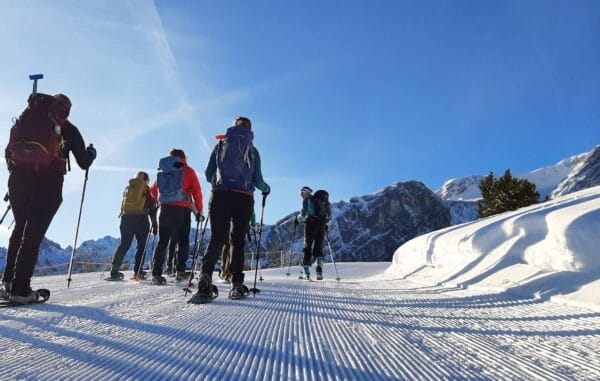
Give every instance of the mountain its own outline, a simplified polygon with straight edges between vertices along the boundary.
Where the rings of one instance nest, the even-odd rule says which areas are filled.
[[[514,176],[521,179],[525,179],[535,184],[541,200],[548,198],[554,198],[575,191],[588,188],[600,184],[600,144],[591,151],[573,156],[560,161],[554,165],[534,170],[527,173]],[[453,225],[472,221],[478,218],[476,201],[482,198],[479,188],[479,182],[486,177],[479,174],[465,177],[448,180],[435,193],[444,200],[451,213]]]
[[[569,174],[556,188],[552,193],[551,198],[562,196],[570,193],[595,186],[600,184],[600,144],[588,154],[585,154],[575,167]]]
[[[342,201],[332,204],[332,220],[330,224],[329,235],[332,249],[338,261],[381,261],[390,260],[394,249],[406,241],[421,234],[451,225],[449,210],[438,197],[422,183],[414,181],[391,185],[373,194],[352,198],[348,201]],[[295,212],[265,231],[263,245],[264,251],[275,252],[289,252],[293,230],[293,217],[299,212]],[[299,261],[302,242],[298,238],[294,247],[295,261]],[[303,233],[297,230],[296,237],[301,237]],[[324,252],[327,258],[329,254],[326,246]]]
[[[540,194],[542,200],[549,196],[567,179],[571,177],[573,185],[570,186],[574,189],[583,189],[597,184],[593,182],[585,182],[583,178],[576,175],[583,163],[589,160],[589,166],[591,169],[600,167],[600,145],[589,152],[576,155],[560,161],[554,165],[534,170],[525,174],[515,175],[515,177],[528,180],[536,185],[536,189]],[[479,183],[486,176],[480,175],[467,176],[467,177],[452,179],[444,183],[444,185],[434,192],[443,199],[449,201],[475,201],[481,198],[481,194],[479,188]],[[583,181],[579,188],[576,183]],[[600,177],[597,173],[600,170],[596,169],[596,176]],[[594,159],[590,157],[595,153]],[[494,174],[498,176],[503,174]]]

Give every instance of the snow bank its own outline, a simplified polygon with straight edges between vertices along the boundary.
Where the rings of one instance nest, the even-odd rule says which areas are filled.
[[[451,227],[420,236],[404,244],[395,252],[392,264],[385,273],[386,277],[408,277],[415,281],[463,287],[483,287],[512,293],[587,305],[595,309],[600,307],[600,187],[595,187],[539,204],[465,224]]]

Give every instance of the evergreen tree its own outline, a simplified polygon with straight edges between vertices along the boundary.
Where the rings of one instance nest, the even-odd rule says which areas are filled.
[[[478,201],[478,212],[480,217],[485,217],[517,209],[537,203],[540,196],[534,184],[524,179],[518,179],[513,177],[509,169],[507,169],[503,176],[499,178],[495,178],[492,172],[480,182],[480,188],[482,196],[482,200]]]

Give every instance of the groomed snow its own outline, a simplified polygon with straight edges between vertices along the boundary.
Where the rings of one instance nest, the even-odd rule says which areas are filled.
[[[546,202],[462,225],[454,226],[418,237],[406,243],[395,252],[392,266],[386,272],[387,277],[406,277],[412,281],[451,286],[476,287],[492,290],[504,290],[513,294],[578,304],[600,311],[600,187],[594,187]]]
[[[69,290],[64,276],[35,277],[34,286],[51,288],[53,297],[46,304],[29,307],[0,309],[0,379],[53,380],[447,380],[469,379],[486,380],[511,379],[536,380],[597,380],[600,376],[600,314],[577,306],[558,306],[551,300],[478,290],[421,285],[405,279],[394,279],[381,275],[389,263],[337,263],[342,282],[333,281],[335,271],[329,263],[325,267],[326,281],[308,283],[298,279],[299,268],[295,266],[289,279],[284,268],[262,271],[261,293],[241,301],[232,301],[225,298],[228,286],[217,282],[221,295],[209,305],[188,305],[179,285],[154,286],[127,282],[104,282],[100,273],[76,274]],[[254,274],[247,274],[250,286]]]

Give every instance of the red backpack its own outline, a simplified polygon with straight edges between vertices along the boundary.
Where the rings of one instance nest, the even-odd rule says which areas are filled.
[[[30,94],[28,105],[11,129],[9,141],[5,152],[7,163],[10,169],[17,167],[31,168],[35,170],[46,169],[54,169],[65,174],[65,167],[66,161],[61,151],[62,145],[64,144],[61,133],[61,128],[52,117],[50,111],[56,106],[57,100],[53,96],[40,93]]]

